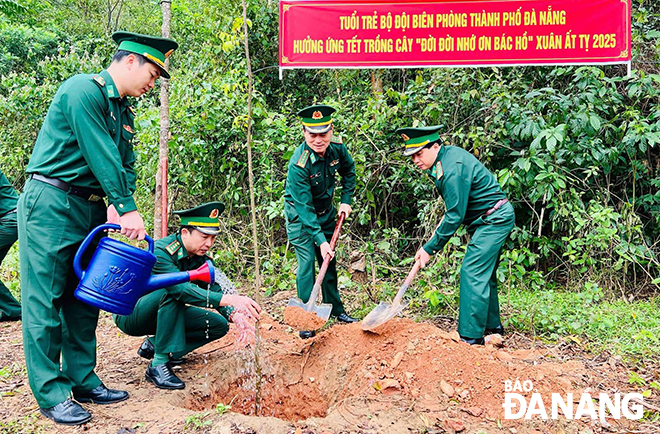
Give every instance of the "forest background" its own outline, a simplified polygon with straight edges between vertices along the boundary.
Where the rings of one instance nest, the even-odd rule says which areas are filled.
[[[288,159],[303,139],[296,111],[315,102],[336,107],[335,128],[356,160],[357,185],[351,218],[338,248],[341,290],[352,312],[361,318],[380,300],[389,300],[402,282],[416,250],[431,235],[442,215],[443,205],[427,176],[400,155],[401,139],[393,133],[399,127],[443,124],[443,140],[475,154],[496,176],[516,210],[516,225],[499,263],[500,301],[507,329],[553,341],[566,340],[593,351],[607,351],[641,361],[658,361],[660,349],[660,4],[654,0],[632,0],[632,77],[626,78],[626,66],[284,71],[284,80],[278,80],[278,2],[269,0],[248,0],[248,35],[254,80],[253,111],[253,154],[262,285],[255,290],[247,166],[247,80],[241,2],[220,0],[173,0],[171,34],[182,46],[170,59],[170,105],[171,127],[169,179],[170,211],[218,199],[228,206],[222,217],[223,231],[215,246],[215,261],[248,292],[261,299],[295,287],[296,256],[286,240],[282,199]],[[26,179],[25,169],[46,111],[59,85],[72,74],[98,72],[107,66],[115,48],[109,37],[116,29],[160,35],[161,9],[156,0],[0,0],[0,167],[20,193]],[[457,316],[459,271],[467,237],[463,228],[420,275],[407,295],[412,301],[408,314],[415,318],[454,321]],[[151,233],[159,135],[159,92],[155,90],[136,101],[137,202]],[[2,277],[16,294],[20,293],[17,245],[2,264]],[[350,278],[351,259],[363,257],[366,269],[359,280]],[[170,233],[178,222],[170,218]]]

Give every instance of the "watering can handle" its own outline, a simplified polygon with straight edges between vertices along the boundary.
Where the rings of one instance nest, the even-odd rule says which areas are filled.
[[[402,298],[405,293],[412,282],[413,279],[420,268],[420,261],[416,261],[414,265],[403,284],[397,293],[393,301],[392,306],[400,304]]]
[[[81,268],[81,260],[85,251],[86,251],[92,241],[99,232],[110,229],[120,230],[122,226],[115,224],[107,223],[98,226],[91,231],[82,242],[75,255],[73,264],[75,273],[79,279],[82,278],[83,271]],[[153,254],[154,250],[154,241],[150,236],[145,236],[145,239],[148,243],[148,251]]]

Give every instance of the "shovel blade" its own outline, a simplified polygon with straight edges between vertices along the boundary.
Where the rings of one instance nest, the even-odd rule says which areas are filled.
[[[391,305],[387,303],[381,302],[378,306],[371,311],[362,321],[362,329],[366,331],[372,330],[377,327],[385,323],[397,315],[407,307],[407,304],[403,304]]]
[[[332,310],[332,304],[318,304],[320,305],[313,304],[310,306],[297,297],[295,297],[290,299],[289,298],[288,307],[298,307],[308,312],[312,313],[320,318],[325,322],[327,322],[331,314]]]
[[[318,305],[313,305],[311,311],[312,312],[314,313],[320,318],[327,322],[331,314],[332,309],[332,305],[330,304],[320,304]]]

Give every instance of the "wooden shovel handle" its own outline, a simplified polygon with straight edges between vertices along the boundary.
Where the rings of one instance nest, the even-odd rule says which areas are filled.
[[[317,298],[320,291],[321,285],[325,275],[328,267],[331,260],[332,259],[330,255],[327,255],[324,260],[320,269],[311,294],[309,300],[307,304],[310,308],[306,310],[311,310],[311,305],[315,303]],[[337,221],[336,226],[331,239],[330,246],[331,250],[334,250],[336,243],[340,233],[341,228],[346,216],[344,212],[341,212]]]
[[[402,298],[405,293],[412,282],[421,265],[420,261],[416,261],[414,265],[403,284],[397,293],[393,302],[393,306],[400,304]]]

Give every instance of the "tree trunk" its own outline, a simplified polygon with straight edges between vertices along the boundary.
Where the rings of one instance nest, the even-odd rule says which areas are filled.
[[[168,213],[167,204],[167,178],[168,156],[168,145],[170,133],[169,102],[169,80],[161,78],[160,111],[159,161],[156,177],[155,189],[154,216],[154,239],[159,239],[167,236]],[[162,36],[165,38],[170,38],[171,1],[161,0],[161,6],[163,18],[162,29]],[[166,57],[165,62],[166,69],[169,69],[169,61]]]
[[[256,210],[254,188],[254,181],[252,161],[251,138],[252,116],[252,103],[253,81],[248,41],[247,12],[246,0],[242,0],[243,12],[243,18],[244,40],[248,81],[248,92],[247,97],[248,107],[247,130],[248,177],[249,181],[251,214],[253,242],[255,263],[255,294],[259,294],[261,282],[260,275],[260,268],[259,249],[257,231]]]

